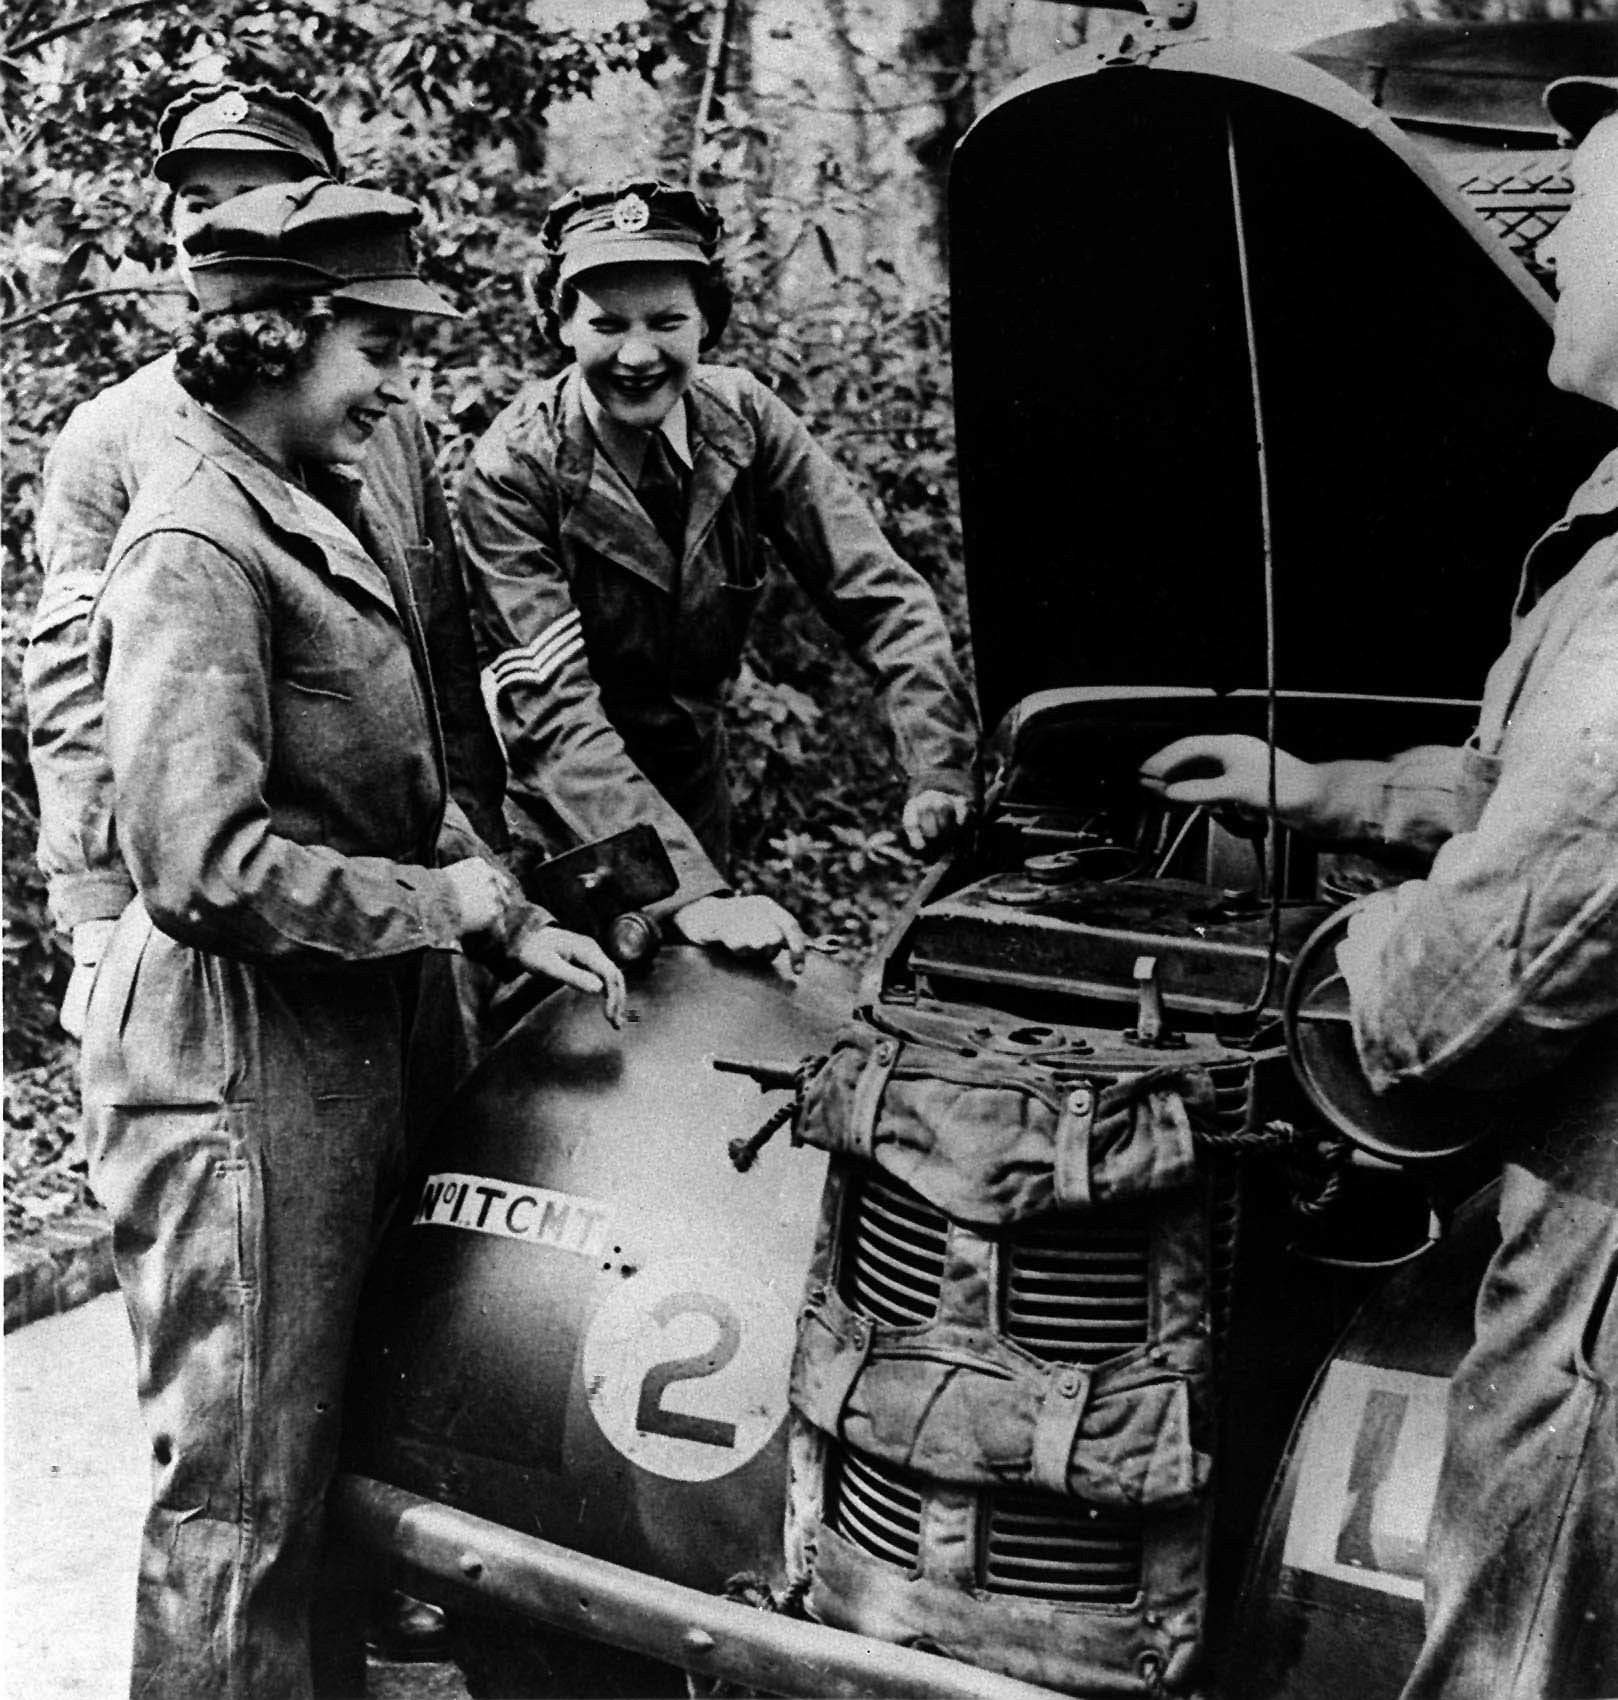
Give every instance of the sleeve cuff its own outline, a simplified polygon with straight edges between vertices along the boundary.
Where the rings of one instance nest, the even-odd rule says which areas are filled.
[[[977,788],[973,774],[969,771],[939,768],[922,770],[910,776],[907,795],[911,798],[928,791],[937,791],[962,796],[970,800],[976,797]]]
[[[51,915],[58,928],[68,933],[86,921],[116,920],[136,894],[134,884],[126,871],[120,870],[57,876],[49,881],[48,902]]]
[[[658,922],[666,921],[681,909],[705,897],[726,897],[734,895],[734,887],[710,865],[686,870],[675,893],[664,901],[648,906],[647,913]]]

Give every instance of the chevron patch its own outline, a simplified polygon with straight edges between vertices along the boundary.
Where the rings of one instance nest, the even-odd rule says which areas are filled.
[[[489,664],[487,671],[497,691],[504,691],[519,684],[545,688],[562,668],[584,652],[581,617],[575,609],[558,619],[526,644],[505,651]]]

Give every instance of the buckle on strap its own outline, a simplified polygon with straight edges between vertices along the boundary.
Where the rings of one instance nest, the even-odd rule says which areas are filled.
[[[875,1043],[862,1071],[853,1096],[843,1149],[868,1161],[872,1159],[877,1121],[883,1094],[899,1059],[903,1046],[896,1040],[884,1037]]]
[[[1033,1428],[1029,1475],[1032,1483],[1065,1496],[1070,1495],[1069,1468],[1076,1443],[1078,1431],[1089,1402],[1092,1383],[1091,1373],[1076,1365],[1055,1365],[1049,1374]]]
[[[1098,1103],[1097,1091],[1088,1081],[1071,1085],[1063,1099],[1055,1133],[1053,1169],[1053,1181],[1056,1200],[1063,1207],[1087,1207],[1091,1204],[1090,1145]]]
[[[791,1378],[791,1400],[809,1421],[827,1434],[840,1433],[843,1411],[856,1380],[865,1368],[875,1337],[875,1323],[850,1311],[838,1301],[832,1304],[811,1302],[801,1316]],[[830,1348],[817,1350],[809,1346],[809,1329],[817,1328],[830,1338]]]

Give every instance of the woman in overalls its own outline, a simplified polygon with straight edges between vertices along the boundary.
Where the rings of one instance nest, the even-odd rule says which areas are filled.
[[[207,1695],[292,1700],[311,1694],[310,1620],[355,1310],[373,1236],[400,1182],[405,1034],[424,952],[477,952],[498,967],[536,970],[602,998],[614,1023],[622,1013],[623,979],[592,941],[552,928],[490,858],[438,864],[440,845],[466,847],[470,830],[446,792],[444,754],[404,552],[363,486],[341,477],[406,390],[400,357],[413,315],[454,313],[413,271],[411,202],[314,178],[259,189],[220,206],[189,239],[199,311],[177,355],[176,377],[199,405],[142,485],[119,536],[91,626],[91,664],[102,689],[120,839],[138,894],[119,920],[90,998],[82,1066],[92,1184],[113,1218],[115,1259],[135,1335],[140,1400],[153,1442],[154,1479],[141,1556],[132,1692],[155,1700]]]

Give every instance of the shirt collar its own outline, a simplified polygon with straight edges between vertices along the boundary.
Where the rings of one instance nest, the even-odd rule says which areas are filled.
[[[372,554],[356,532],[354,509],[364,481],[349,468],[335,465],[318,469],[333,481],[327,488],[353,498],[345,514],[310,490],[300,468],[288,470],[266,453],[255,441],[208,405],[198,404],[199,412],[205,424],[275,481],[269,488],[282,492],[284,501],[290,503],[290,512],[300,517],[305,527],[318,541],[335,542],[370,559]],[[285,522],[288,511],[283,507],[280,518]]]
[[[583,410],[589,426],[613,462],[623,474],[632,489],[638,484],[653,432],[622,424],[608,413],[581,374],[580,389]],[[688,471],[693,467],[686,399],[682,396],[658,428],[679,464]]]

